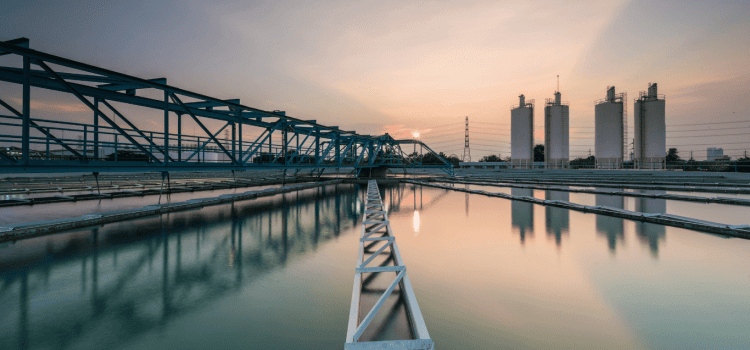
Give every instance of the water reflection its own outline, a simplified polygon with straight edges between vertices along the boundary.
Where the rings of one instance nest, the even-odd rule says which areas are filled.
[[[659,242],[665,240],[666,226],[638,221],[635,223],[636,227],[636,233],[639,239],[643,244],[648,246],[652,256],[657,259],[659,250]],[[649,213],[666,213],[666,199],[650,198],[635,198],[635,210],[640,212]],[[666,194],[666,191],[637,191],[641,193],[662,194]]]
[[[534,221],[534,203],[512,200],[511,205],[512,227],[518,230],[521,244],[525,244],[526,236],[533,237],[534,229],[533,225]],[[511,194],[515,196],[524,196],[533,197],[533,189],[511,188]]]
[[[412,230],[414,209],[390,217],[402,253],[405,257],[419,303],[431,334],[441,347],[481,349],[515,348],[534,349],[563,348],[647,349],[702,348],[748,348],[750,341],[745,320],[750,307],[746,267],[750,260],[748,240],[726,239],[680,228],[641,224],[638,232],[635,221],[575,212],[565,215],[569,210],[476,195],[471,196],[471,218],[466,218],[460,207],[465,201],[465,193],[454,192],[437,205],[427,205],[444,190],[425,188],[425,209],[419,211],[421,223],[419,236],[397,234]],[[664,201],[649,199],[637,203],[631,199],[606,195],[584,198],[578,194],[570,194],[571,201],[635,210],[664,212]],[[568,197],[557,193],[515,189],[508,192],[518,196],[534,196],[554,200],[564,200]],[[650,245],[640,246],[639,238],[656,237],[660,261],[654,262]],[[664,245],[665,232],[669,232],[670,245]],[[557,239],[538,239],[540,234],[546,238],[548,232]],[[537,240],[526,238],[535,229]],[[523,233],[521,246],[515,233]],[[509,229],[514,230],[512,236],[504,233]],[[567,243],[560,247],[558,237]],[[449,305],[446,300],[460,300]]]
[[[553,237],[557,246],[560,247],[562,239],[562,235],[567,235],[569,231],[569,210],[550,206],[545,206],[545,212],[547,235]],[[553,191],[545,190],[545,200],[552,200],[569,201],[569,193],[567,192]]]
[[[624,219],[603,215],[596,215],[596,225],[597,233],[606,237],[609,249],[611,253],[615,253],[618,240],[622,244],[624,241]],[[611,195],[595,194],[596,206],[605,206],[620,209],[624,209],[624,197]]]
[[[406,216],[413,218],[415,210],[423,213],[428,210],[448,195],[455,192],[448,190],[442,190],[434,191],[434,189],[427,189],[433,194],[423,198],[423,186],[410,185],[399,185],[379,184],[380,191],[387,191],[388,195],[394,194],[396,198],[383,197],[384,201],[387,201],[386,206],[388,210],[389,217],[395,217]],[[416,196],[412,199],[413,206],[410,210],[408,207],[408,195]],[[404,210],[402,213],[400,203],[396,202],[399,200],[404,201]],[[411,194],[407,193],[409,190],[406,186],[411,186]],[[391,202],[394,202],[392,208],[388,208]],[[401,187],[400,191],[397,187]]]
[[[465,193],[465,214],[468,219],[469,213],[469,199],[470,195],[467,191],[467,193]],[[464,188],[469,189],[469,185],[467,183]]]
[[[417,210],[414,211],[413,224],[413,228],[415,235],[419,233],[420,225],[420,220],[419,211]]]
[[[96,228],[26,240],[0,248],[0,337],[3,349],[34,349],[39,348],[76,349],[85,344],[96,344],[95,348],[117,348],[146,332],[164,327],[178,317],[211,304],[262,276],[317,249],[320,244],[337,237],[342,228],[347,230],[358,223],[358,186],[339,185],[232,204],[107,225]]]

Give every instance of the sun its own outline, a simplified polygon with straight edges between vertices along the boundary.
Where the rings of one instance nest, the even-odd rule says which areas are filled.
[[[420,134],[419,132],[414,132],[413,135],[414,138],[419,138]]]

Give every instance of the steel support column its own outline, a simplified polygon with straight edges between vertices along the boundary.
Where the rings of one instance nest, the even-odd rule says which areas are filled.
[[[283,122],[282,123],[282,148],[281,152],[283,159],[283,164],[288,165],[287,151],[288,135],[288,125],[286,121],[285,121]]]
[[[236,123],[231,123],[231,144],[232,142],[231,149],[232,157],[237,160],[236,147]]]
[[[163,132],[164,140],[164,167],[168,166],[169,160],[170,159],[169,154],[169,93],[165,91],[164,94],[164,134]]]
[[[93,148],[93,155],[94,153],[93,159],[98,161],[99,157],[99,120],[98,115],[94,112],[93,119],[94,117],[93,138],[94,145]],[[98,110],[99,106],[99,98],[94,97],[94,105]]]
[[[315,142],[315,163],[317,167],[320,163],[320,158],[319,160],[320,154],[320,132],[319,128],[315,127],[314,131],[316,135]]]
[[[242,124],[243,126],[242,118],[241,114],[242,114],[241,110],[238,110],[238,118],[240,118],[240,122],[238,124],[238,153],[239,151],[238,157],[235,158],[239,160],[241,166],[245,162],[241,161],[243,160],[243,131]]]
[[[340,134],[336,134],[335,139],[335,164],[336,164],[340,165],[341,163],[340,155],[341,157],[340,148]]]
[[[25,166],[29,164],[30,143],[30,58],[24,56],[23,61],[23,76],[22,99],[22,111],[23,115],[22,130],[22,162]]]
[[[177,157],[178,161],[182,161],[182,113],[178,113],[177,116],[178,131],[177,136]]]

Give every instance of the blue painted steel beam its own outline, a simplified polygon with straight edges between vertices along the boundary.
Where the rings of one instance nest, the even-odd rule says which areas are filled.
[[[19,38],[5,41],[4,43],[11,45],[15,45],[19,47],[29,48],[29,39],[25,38],[21,37],[23,38]],[[8,54],[12,54],[11,52],[0,50],[0,56],[6,55]]]
[[[226,103],[224,103],[218,104],[220,103],[206,101],[202,102],[192,102],[184,103],[185,105],[186,106],[194,108],[209,108],[225,106],[226,106],[227,103],[240,104],[240,99],[228,99],[223,101],[226,102]]]
[[[164,167],[170,164],[170,169],[204,168],[209,169],[280,168],[305,168],[320,169],[319,174],[326,168],[348,166],[361,168],[387,165],[393,167],[412,167],[398,145],[408,140],[395,140],[387,135],[382,136],[360,135],[350,131],[342,131],[336,126],[319,125],[316,120],[303,120],[287,116],[284,111],[266,111],[238,104],[239,100],[222,100],[166,85],[166,80],[145,80],[10,44],[0,42],[0,50],[22,56],[28,63],[24,69],[0,67],[0,80],[23,85],[27,91],[30,86],[71,93],[94,111],[94,125],[53,121],[43,121],[50,124],[59,123],[64,127],[39,127],[27,113],[20,113],[22,135],[3,135],[9,142],[21,142],[23,156],[34,171],[40,170],[37,160],[29,158],[32,144],[45,144],[45,138],[31,137],[28,132],[30,127],[36,128],[47,136],[47,165],[62,169],[68,170],[72,167],[88,169],[141,168]],[[97,159],[99,147],[115,147],[115,160],[119,149],[127,149],[129,145],[122,146],[116,139],[118,135],[125,137],[132,145],[158,164],[128,161],[100,162],[95,159],[85,164],[72,164],[71,160],[53,162],[49,158],[49,140],[55,141],[68,150],[79,143],[75,140],[56,139],[50,130],[82,132],[74,126],[83,128],[83,145],[86,150],[88,133],[94,131],[94,148]],[[183,137],[182,133],[181,116],[188,113],[209,138],[196,152],[201,152],[211,141],[232,160],[232,164],[193,164],[169,158],[170,141],[169,112],[178,114],[177,148],[181,157]],[[109,104],[113,101],[160,110],[164,113],[164,131],[155,133],[163,135],[163,146],[155,144],[152,131],[142,131]],[[232,125],[231,152],[215,137],[222,131],[212,134],[198,117],[220,120]],[[125,131],[104,115],[98,107],[99,100],[114,112],[133,130]],[[264,128],[258,139],[250,143],[242,141],[242,124]],[[135,96],[134,90],[139,88],[153,88],[164,92],[164,100]],[[272,163],[248,163],[262,148],[267,140],[269,149],[268,157],[273,157]],[[48,62],[91,74],[59,73],[49,68]],[[134,131],[147,141],[148,145],[140,144],[127,133]],[[280,143],[272,144],[272,135],[279,127],[282,132]],[[22,167],[15,165],[1,168],[0,172],[18,172]],[[75,83],[70,81],[98,82],[107,84],[96,87]],[[99,135],[114,135],[115,142],[102,142]],[[289,157],[289,148],[294,137],[297,143],[293,156]],[[153,147],[165,155],[163,163],[152,152]],[[102,119],[112,127],[100,128],[98,118]],[[29,69],[30,62],[39,65],[43,71]],[[198,100],[199,102],[182,103],[182,97]],[[24,94],[24,106],[30,102],[30,95]],[[306,146],[309,137],[314,137],[314,142]],[[307,155],[314,151],[314,163]],[[300,145],[300,134],[307,134]],[[451,167],[445,161],[440,167]],[[285,161],[275,163],[281,156]],[[214,107],[227,109],[213,111]],[[94,98],[93,105],[87,98]],[[236,136],[239,127],[239,143]],[[85,155],[79,159],[88,161]],[[343,156],[340,150],[345,145]],[[295,136],[288,138],[291,131]]]
[[[119,84],[115,83],[113,84],[100,85],[96,87],[98,88],[110,91],[114,91],[135,90],[140,89],[151,88],[149,87],[141,86],[133,83],[127,84]],[[168,79],[164,78],[149,79],[149,81],[157,83],[166,85]]]
[[[163,109],[163,102],[161,101],[139,96],[133,96],[114,91],[104,90],[85,85],[68,82],[65,84],[71,86],[82,95],[118,102],[156,109]],[[176,113],[186,113],[191,112],[195,115],[220,120],[237,122],[254,126],[265,127],[271,127],[275,122],[265,122],[243,117],[250,113],[242,112],[243,118],[239,118],[228,111],[212,111],[190,107],[185,107],[169,103],[169,110]],[[66,86],[55,80],[36,76],[32,74],[30,78],[30,82],[31,86],[57,91],[65,92],[69,91]],[[21,84],[23,83],[23,74],[6,67],[0,67],[0,80]],[[361,137],[372,138],[371,136],[363,136],[354,134],[352,131],[341,131],[337,127],[320,133],[321,137],[332,138],[334,134],[341,133],[355,135]],[[272,117],[277,119],[287,119],[290,117],[284,117],[275,115],[265,115],[262,117]],[[305,124],[310,125],[307,121],[295,120],[295,124]],[[295,130],[306,130],[300,126],[294,126]],[[63,77],[59,73],[58,76]]]
[[[95,75],[58,72],[58,75],[67,80],[80,81],[92,82],[97,83],[116,83],[118,80],[111,78]],[[43,70],[31,69],[30,74],[35,77],[53,80],[54,78],[47,73]],[[0,67],[1,70],[5,70],[9,72],[22,74],[22,68],[8,67]]]
[[[237,104],[229,103],[219,99],[170,86],[156,83],[146,80],[113,71],[89,65],[38,51],[0,42],[0,50],[7,51],[30,58],[92,73],[111,77],[119,79],[123,82],[132,83],[170,92],[171,93],[201,100],[210,101],[218,103],[222,103],[228,107],[233,107],[239,110],[246,110],[268,115],[269,116],[281,116],[285,119],[313,125],[320,128],[328,130],[334,130],[329,127],[324,125],[309,123],[303,120],[279,114],[247,106]],[[345,133],[350,133],[352,132],[341,131]]]

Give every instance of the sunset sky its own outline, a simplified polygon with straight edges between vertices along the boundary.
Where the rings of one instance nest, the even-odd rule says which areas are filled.
[[[461,154],[464,116],[469,116],[481,147],[471,148],[474,159],[492,153],[508,156],[510,108],[522,93],[541,107],[545,98],[553,98],[558,74],[563,100],[570,102],[571,158],[587,154],[586,144],[593,146],[594,101],[604,97],[607,85],[628,93],[631,129],[633,99],[653,81],[667,98],[667,145],[678,145],[684,158],[690,150],[702,151],[695,157],[705,157],[705,143],[725,148],[727,154],[737,155],[750,146],[747,136],[725,136],[733,130],[750,132],[750,123],[719,124],[682,128],[686,130],[716,128],[717,137],[698,137],[702,132],[676,133],[670,125],[722,122],[750,121],[750,1],[540,1],[536,2],[474,1],[446,2],[258,1],[254,2],[138,1],[78,1],[75,5],[63,2],[4,0],[0,14],[0,41],[26,36],[34,49],[144,78],[167,77],[168,84],[220,98],[240,98],[243,104],[267,110],[283,110],[292,116],[371,134],[387,132],[402,138],[418,131],[426,142],[447,153]],[[34,113],[75,118],[90,114],[84,109],[49,99],[35,102]],[[0,94],[12,99],[20,88],[1,82]],[[536,108],[537,142],[542,142],[543,110]],[[7,65],[10,58],[0,58],[0,64]]]

